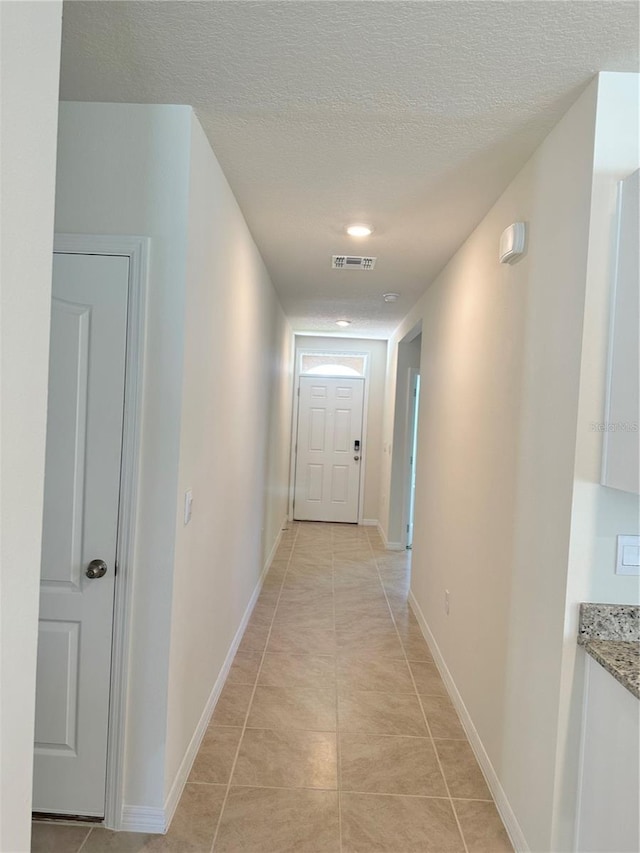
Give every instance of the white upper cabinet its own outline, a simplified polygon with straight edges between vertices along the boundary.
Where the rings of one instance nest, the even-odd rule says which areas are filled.
[[[640,317],[640,277],[639,273],[640,233],[639,211],[640,203],[640,169],[621,182],[619,203],[617,260],[613,293],[612,310],[603,448],[602,485],[634,493],[640,493],[640,434],[638,430],[639,413],[640,359],[639,343]]]

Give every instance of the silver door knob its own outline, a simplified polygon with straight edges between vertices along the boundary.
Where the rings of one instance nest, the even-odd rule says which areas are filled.
[[[360,457],[361,456],[355,455],[354,458],[355,461],[359,461]]]
[[[107,571],[107,565],[102,559],[93,559],[88,565],[85,572],[87,578],[92,579],[98,579],[104,576]]]

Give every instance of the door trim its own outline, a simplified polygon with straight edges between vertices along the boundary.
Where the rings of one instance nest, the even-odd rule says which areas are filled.
[[[133,580],[135,523],[140,457],[140,430],[142,413],[143,373],[147,290],[150,238],[137,236],[74,234],[54,234],[54,253],[118,256],[129,258],[129,284],[127,317],[124,408],[117,547],[116,552],[117,569],[115,581],[114,612],[107,753],[105,811],[104,826],[115,830],[121,829],[123,812],[125,726]]]
[[[416,460],[411,464],[413,445],[412,438],[419,428],[416,423],[414,431],[415,409],[420,401],[413,402],[411,391],[415,379],[420,376],[420,368],[409,367],[407,378],[408,385],[405,435],[405,462],[404,469],[405,473],[402,520],[403,546],[405,550],[409,547],[408,534],[409,514],[411,499],[411,479],[414,475],[412,469],[415,465]]]
[[[365,463],[365,457],[363,452],[365,432],[365,424],[364,411],[366,392],[366,378],[362,376],[350,376],[346,377],[314,374],[301,374],[298,379],[298,388],[300,392],[302,379],[333,381],[362,382],[362,406],[360,418],[360,462]],[[362,524],[364,500],[363,491],[363,482],[364,464],[360,464],[357,477],[358,487],[358,495],[356,509],[356,522],[330,521],[326,523],[348,523]],[[300,421],[299,416],[301,411],[300,402],[300,393],[296,393],[298,404],[297,409],[295,466],[293,473],[293,502],[295,497],[298,469],[298,446],[300,439]]]

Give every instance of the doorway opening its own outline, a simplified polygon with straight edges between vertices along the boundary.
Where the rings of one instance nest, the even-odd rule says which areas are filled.
[[[392,451],[388,546],[397,550],[411,549],[413,545],[416,483],[416,467],[418,452],[418,419],[420,392],[421,325],[417,325],[399,344],[396,371],[396,384]]]
[[[410,367],[409,374],[410,379],[408,424],[409,428],[408,445],[409,455],[409,475],[407,479],[408,493],[405,497],[405,503],[408,507],[406,527],[406,549],[411,550],[413,546],[413,540],[415,505],[416,469],[418,442],[418,424],[420,389],[420,374],[418,370]]]

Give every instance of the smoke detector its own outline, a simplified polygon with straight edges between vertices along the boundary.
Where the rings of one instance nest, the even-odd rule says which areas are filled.
[[[373,270],[377,259],[372,257],[366,257],[339,255],[334,255],[332,258],[332,269],[355,269],[368,271]]]
[[[389,292],[384,294],[383,293],[383,298],[386,303],[392,303],[397,301],[400,295],[399,293],[393,292]]]

